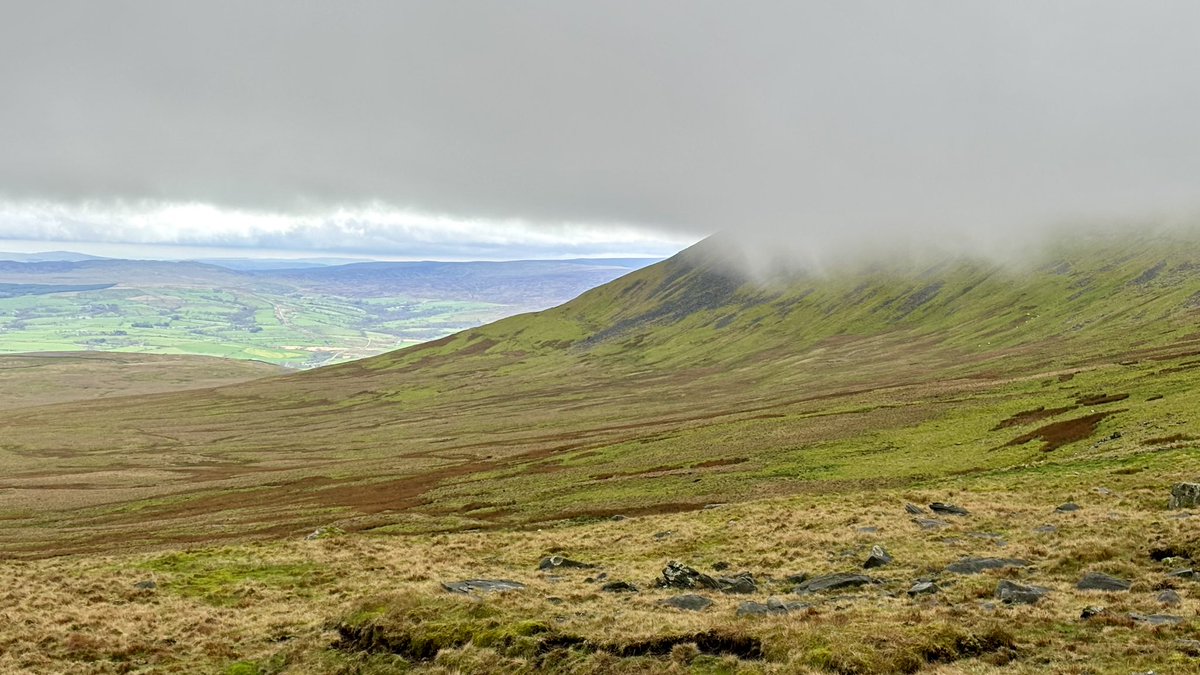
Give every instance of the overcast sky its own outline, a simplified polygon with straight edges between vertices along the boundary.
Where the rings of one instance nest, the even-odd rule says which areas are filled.
[[[1026,235],[1063,220],[1186,217],[1200,212],[1200,6],[1196,0],[967,0],[727,2],[630,0],[525,2],[294,0],[0,1],[0,239],[181,244],[446,257],[667,253],[722,229],[797,247],[908,237],[984,241]]]

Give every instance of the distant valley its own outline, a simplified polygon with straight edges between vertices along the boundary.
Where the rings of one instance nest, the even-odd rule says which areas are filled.
[[[511,315],[546,309],[653,262],[643,259],[483,262],[366,262],[330,265],[317,261],[233,261],[181,262],[106,259],[70,253],[3,255],[20,260],[0,261],[0,353],[87,351],[210,356],[261,361],[296,368],[306,368],[368,356],[441,337]]]

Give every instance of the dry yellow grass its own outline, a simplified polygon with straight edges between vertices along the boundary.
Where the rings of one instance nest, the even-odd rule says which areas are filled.
[[[763,659],[699,656],[699,672],[882,672],[918,666],[931,673],[1100,673],[1134,669],[1183,672],[1197,663],[1172,646],[1174,640],[1200,638],[1196,617],[1200,604],[1189,582],[1166,577],[1170,564],[1151,561],[1150,548],[1168,546],[1198,553],[1195,523],[1149,504],[1163,496],[1149,487],[1110,496],[1081,492],[1082,512],[1055,514],[1056,501],[975,486],[971,489],[882,493],[764,501],[684,514],[652,516],[516,532],[475,532],[396,537],[349,534],[316,540],[110,557],[74,557],[1,563],[0,671],[36,673],[227,672],[239,662],[259,673],[392,672],[396,660],[336,648],[338,623],[366,608],[421,607],[468,618],[481,607],[500,628],[531,622],[599,643],[624,644],[647,638],[722,630],[762,640]],[[855,571],[873,543],[885,545],[897,562],[872,573],[884,582],[880,588],[792,599],[814,603],[813,609],[784,616],[737,618],[737,603],[790,593],[786,575]],[[708,572],[719,561],[757,576],[761,593],[744,597],[704,591],[716,604],[699,614],[664,608],[657,603],[679,592],[653,588],[652,581],[666,562],[675,558]],[[410,666],[421,672],[490,672],[499,668],[534,672],[543,656],[514,647],[484,648],[467,643]],[[939,631],[980,636],[999,630],[1015,636],[1016,648],[943,663],[927,663],[929,642]],[[574,672],[684,672],[689,649],[677,648],[673,656],[624,658],[603,654],[577,656]],[[904,501],[923,502],[950,500],[973,512],[938,531],[920,530],[903,510]],[[964,577],[940,572],[962,556],[1026,557],[1033,567]],[[524,591],[467,598],[443,592],[439,583],[469,578],[507,578],[528,584]],[[999,577],[1048,586],[1053,592],[1037,606],[1008,607],[991,598]],[[1104,594],[1073,589],[1081,573],[1096,570],[1127,577],[1135,583],[1130,593]],[[539,559],[554,552],[601,565],[603,570],[535,571]],[[1156,629],[1130,623],[1125,614],[1165,612],[1185,617],[1181,626]],[[641,594],[611,594],[584,580],[600,572],[641,587]],[[910,599],[904,592],[918,576],[937,575],[944,592],[930,598]],[[1155,600],[1157,589],[1173,586],[1181,591],[1183,606],[1165,610]],[[1080,621],[1080,610],[1095,603],[1108,607],[1109,619]],[[1044,523],[1058,526],[1056,534],[1035,532]],[[138,590],[134,584],[153,579],[155,590]]]

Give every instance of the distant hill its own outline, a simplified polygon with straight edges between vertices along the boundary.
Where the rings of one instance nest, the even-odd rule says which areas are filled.
[[[65,251],[48,251],[50,252],[25,253],[0,252],[0,261],[31,262],[75,262],[100,259],[100,257],[75,252]]]
[[[152,261],[89,258],[85,260],[0,261],[0,352],[95,350],[171,354],[195,354],[257,360],[306,367],[377,354],[405,345],[432,339],[513,314],[540,310],[563,302],[650,262],[638,260],[529,261],[474,263],[373,263],[269,269],[247,260],[232,267],[195,261]]]

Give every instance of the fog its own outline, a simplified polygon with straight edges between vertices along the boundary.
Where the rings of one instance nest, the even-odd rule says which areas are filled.
[[[32,204],[115,213],[141,203],[149,213],[190,205],[257,216],[216,232],[211,245],[280,241],[255,235],[262,221],[298,223],[289,239],[312,241],[338,212],[363,226],[337,229],[337,238],[367,232],[364,249],[385,245],[396,223],[366,223],[354,214],[392,210],[477,224],[462,238],[599,231],[680,243],[714,232],[731,232],[757,252],[749,258],[834,259],[867,251],[886,254],[936,247],[992,254],[1036,244],[1047,228],[1095,221],[1140,232],[1147,224],[1184,221],[1200,210],[1200,4],[1190,0],[711,2],[689,0],[578,2],[322,2],[295,0],[164,2],[50,0],[0,4],[0,198],[14,211]],[[131,235],[109,215],[86,222],[48,217],[18,225],[63,239],[132,237],[170,243],[185,229],[168,221],[147,222]]]

